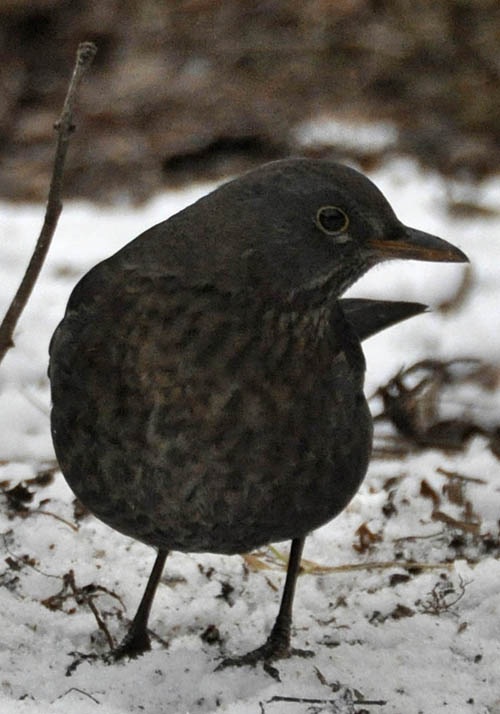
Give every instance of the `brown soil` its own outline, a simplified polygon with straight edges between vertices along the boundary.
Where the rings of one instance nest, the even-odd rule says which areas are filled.
[[[493,0],[195,0],[2,0],[0,7],[0,79],[3,97],[0,106],[0,198],[39,200],[46,196],[54,148],[53,121],[58,117],[78,42],[92,39],[98,46],[98,57],[80,92],[77,133],[73,141],[66,174],[65,195],[100,200],[143,200],[165,185],[223,175],[266,160],[295,153],[356,158],[366,169],[388,152],[323,144],[305,149],[297,141],[296,128],[308,118],[329,115],[349,121],[388,120],[398,128],[397,138],[389,151],[414,155],[420,162],[445,174],[475,180],[496,171],[500,161],[500,60],[500,2]]]

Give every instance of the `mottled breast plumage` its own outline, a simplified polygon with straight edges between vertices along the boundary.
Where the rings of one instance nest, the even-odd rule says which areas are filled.
[[[162,548],[192,551],[239,552],[270,542],[304,534],[332,518],[350,500],[366,470],[371,440],[371,424],[362,392],[364,361],[359,342],[335,301],[309,310],[280,309],[221,292],[210,286],[186,287],[173,277],[152,276],[137,271],[108,286],[108,296],[89,299],[93,276],[76,290],[52,345],[52,358],[59,366],[51,381],[56,405],[63,390],[66,405],[72,397],[73,409],[53,410],[54,441],[61,466],[73,490],[101,519],[122,532]]]

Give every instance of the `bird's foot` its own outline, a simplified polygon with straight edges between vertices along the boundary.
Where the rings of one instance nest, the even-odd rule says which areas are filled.
[[[120,644],[104,655],[108,664],[119,661],[125,658],[133,659],[151,650],[151,641],[147,631],[144,629],[136,630],[132,627],[128,632]]]
[[[109,665],[125,658],[135,658],[152,649],[149,634],[145,630],[136,631],[132,628],[126,635],[120,644],[109,651],[102,654],[92,653],[83,653],[78,651],[74,651],[69,653],[74,658],[70,665],[66,668],[66,676],[71,676],[76,669],[84,662],[92,662],[99,661]]]
[[[77,651],[72,651],[67,654],[73,658],[71,662],[66,669],[65,675],[68,677],[72,676],[72,675],[81,664],[86,661],[93,662],[97,660],[103,660],[103,656],[95,653],[84,653]]]
[[[262,662],[264,671],[277,681],[281,681],[278,669],[270,663],[279,659],[285,659],[295,656],[306,658],[314,656],[314,652],[309,650],[304,650],[290,647],[289,637],[281,637],[273,631],[267,640],[262,646],[243,655],[225,658],[216,668],[217,671],[234,666],[238,667],[247,665],[256,666],[257,663]]]

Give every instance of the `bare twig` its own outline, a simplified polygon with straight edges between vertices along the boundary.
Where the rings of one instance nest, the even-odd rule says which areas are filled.
[[[52,703],[66,696],[72,692],[76,692],[85,696],[89,698],[98,705],[101,702],[89,693],[79,688],[73,687],[57,697]]]
[[[61,522],[71,528],[74,532],[78,532],[79,528],[78,526],[63,518],[57,514],[50,511],[46,511],[39,509],[35,509],[37,510],[28,511],[27,515],[46,515],[52,517],[57,520]]]
[[[14,345],[13,336],[16,325],[33,289],[48,251],[62,208],[61,196],[63,184],[63,177],[65,160],[71,134],[74,130],[73,119],[73,109],[78,88],[84,74],[90,66],[97,51],[96,46],[90,42],[84,42],[79,45],[72,77],[69,84],[61,115],[54,127],[58,134],[56,150],[44,222],[34,251],[29,264],[14,298],[8,309],[0,327],[0,363],[10,348]]]
[[[276,695],[267,700],[268,703],[281,702],[315,704],[337,704],[341,701],[338,699],[331,699],[309,698]],[[357,705],[362,704],[366,706],[385,706],[388,702],[385,700],[376,700],[352,699],[352,704]]]
[[[444,611],[450,610],[455,605],[463,598],[467,587],[470,583],[465,581],[460,575],[459,577],[458,593],[453,584],[447,580],[439,580],[432,589],[427,600],[422,602],[417,600],[417,604],[421,605],[421,611],[426,614],[437,615]]]
[[[41,601],[44,606],[51,610],[62,609],[62,603],[72,596],[78,605],[87,605],[93,614],[99,628],[104,634],[110,648],[113,649],[115,644],[111,635],[94,602],[94,601],[102,592],[116,599],[125,610],[122,600],[117,594],[102,586],[97,586],[93,584],[81,587],[76,586],[74,571],[72,569],[62,576],[63,586],[61,591]]]

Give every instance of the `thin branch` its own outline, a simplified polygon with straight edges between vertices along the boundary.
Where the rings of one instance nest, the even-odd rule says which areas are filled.
[[[28,511],[26,515],[46,515],[52,517],[57,520],[58,520],[69,527],[75,532],[78,532],[79,528],[77,525],[75,525],[57,514],[50,511],[46,511],[39,509],[35,509],[37,510],[32,510]]]
[[[98,705],[101,702],[89,693],[79,688],[73,687],[57,697],[52,703],[66,696],[72,692],[76,692],[85,696],[89,698]]]
[[[73,570],[71,569],[68,574],[64,577],[65,581],[71,589],[76,602],[78,603],[83,602],[87,604],[92,612],[99,628],[103,632],[106,639],[111,650],[115,648],[115,643],[105,623],[101,617],[95,603],[93,602],[94,598],[93,596],[85,592],[85,588],[77,588]],[[120,598],[113,593],[116,598],[122,604]],[[109,594],[111,594],[109,590],[104,590]]]
[[[58,135],[56,150],[44,222],[35,248],[29,264],[14,298],[8,309],[0,327],[0,364],[9,349],[14,346],[13,335],[16,325],[33,289],[48,251],[62,208],[61,196],[63,184],[64,165],[70,138],[75,128],[73,122],[73,110],[79,85],[84,74],[90,66],[97,51],[96,46],[90,42],[81,42],[78,48],[73,74],[69,84],[61,115],[54,127]]]
[[[267,700],[268,703],[279,702],[301,703],[308,704],[337,704],[341,703],[339,699],[331,699],[309,698],[276,695]],[[352,704],[357,705],[361,704],[367,706],[385,706],[388,702],[385,700],[376,700],[352,699]]]

